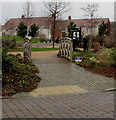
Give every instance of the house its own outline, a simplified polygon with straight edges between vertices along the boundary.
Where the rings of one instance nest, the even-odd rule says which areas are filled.
[[[17,30],[19,23],[23,22],[25,25],[29,25],[30,26],[35,23],[39,28],[39,34],[44,34],[45,37],[49,39],[51,38],[51,30],[50,25],[48,21],[49,21],[49,18],[47,17],[35,17],[27,19],[26,17],[25,19],[23,15],[21,18],[13,18],[8,21],[8,22],[3,25],[3,35],[7,35],[16,36],[17,34]]]
[[[61,21],[64,23],[62,23],[63,25],[62,24],[63,28],[61,28],[65,31],[67,31],[67,26],[71,23],[69,22],[74,22],[75,25],[76,23],[76,27],[81,27],[82,35],[83,36],[91,35],[95,36],[98,35],[99,29],[99,25],[104,22],[105,23],[109,24],[108,25],[108,27],[109,31],[111,27],[110,22],[111,21],[107,18],[100,18],[89,20],[91,19],[71,19],[71,15],[70,17],[69,15],[68,20]]]
[[[73,22],[75,23],[77,27],[81,27],[82,32],[82,36],[86,36],[91,34],[95,36],[98,34],[98,30],[99,26],[102,22],[107,23],[108,23],[108,29],[110,29],[110,20],[107,18],[101,18],[93,19],[92,21],[89,19],[71,19],[71,15],[70,17],[69,15],[68,20],[61,20],[57,21],[56,29],[55,34],[55,38],[60,38],[62,36],[62,32],[64,31],[67,32],[67,26],[71,23],[69,22]],[[49,17],[35,17],[27,19],[26,17],[25,19],[23,15],[21,18],[14,18],[9,20],[3,27],[3,31],[4,35],[10,35],[14,36],[17,35],[17,31],[16,30],[19,24],[20,23],[22,22],[27,25],[29,19],[29,26],[31,26],[34,22],[39,28],[39,34],[44,34],[47,39],[51,39],[51,25],[49,21],[52,19]],[[91,29],[92,27],[92,31]]]

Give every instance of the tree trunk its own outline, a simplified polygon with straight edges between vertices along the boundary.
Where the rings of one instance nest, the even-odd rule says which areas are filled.
[[[55,36],[56,31],[55,33],[56,27],[56,13],[54,13],[53,16],[53,32],[52,30],[53,34],[53,40],[52,38],[53,42],[53,48],[54,48]]]
[[[88,50],[90,53],[90,51],[92,47],[92,35],[89,40]]]
[[[27,26],[27,36],[29,36],[29,26]]]
[[[55,37],[55,30],[56,24],[55,26],[55,22],[54,20],[53,27],[53,47],[54,49],[54,45]]]

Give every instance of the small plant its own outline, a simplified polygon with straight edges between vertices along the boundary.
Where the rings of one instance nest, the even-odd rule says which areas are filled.
[[[93,57],[90,57],[90,61],[95,61],[95,57],[91,56]]]

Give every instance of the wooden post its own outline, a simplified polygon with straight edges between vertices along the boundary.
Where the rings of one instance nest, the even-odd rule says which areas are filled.
[[[30,44],[31,38],[28,36],[27,35],[24,39],[24,62],[25,64],[29,64],[31,61],[31,42]]]
[[[72,63],[73,60],[73,40],[71,38],[70,45],[70,59]]]
[[[59,45],[59,54],[58,52],[60,58],[61,56],[61,40],[60,38]]]

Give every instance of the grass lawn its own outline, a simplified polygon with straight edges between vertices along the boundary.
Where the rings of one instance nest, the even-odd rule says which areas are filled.
[[[0,38],[7,39],[16,39],[17,42],[23,42],[23,38],[19,36],[0,36]],[[40,39],[36,38],[32,38],[31,41],[31,43],[40,43]]]
[[[32,48],[32,52],[37,51],[47,51],[58,50],[58,48]],[[12,52],[23,52],[24,49],[22,48],[18,48],[16,49],[10,49],[7,51]]]

